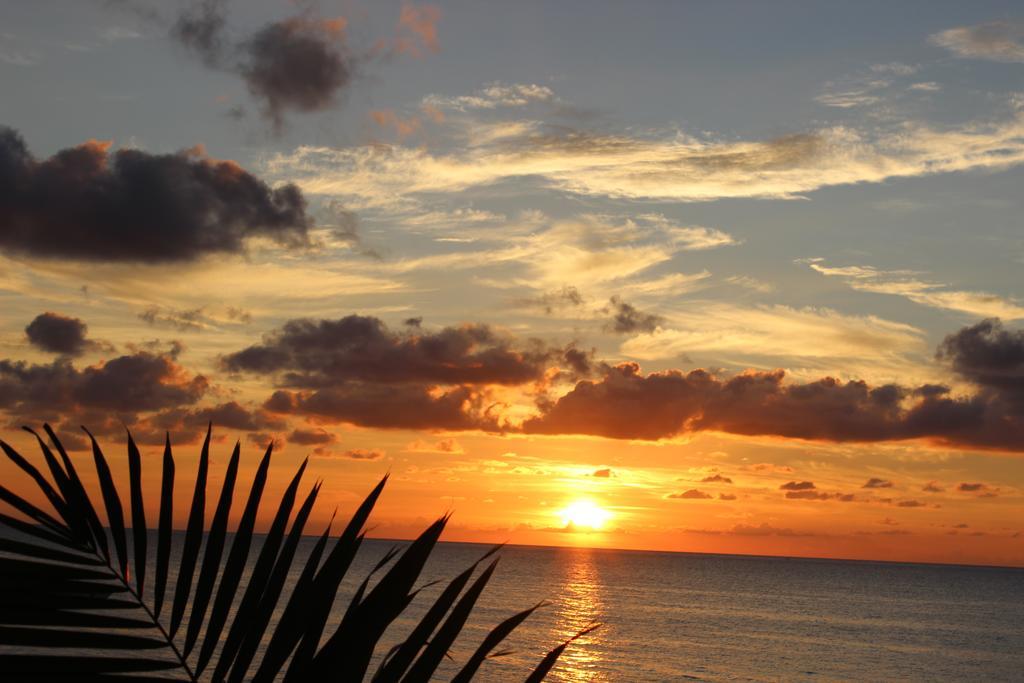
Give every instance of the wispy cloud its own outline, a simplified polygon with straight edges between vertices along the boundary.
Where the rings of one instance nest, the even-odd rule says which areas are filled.
[[[535,183],[571,194],[620,198],[702,201],[736,197],[794,199],[824,187],[980,169],[1001,169],[1024,163],[1024,114],[1018,112],[1003,121],[969,122],[941,128],[910,120],[887,132],[867,132],[843,125],[765,140],[722,140],[671,131],[659,134],[607,133],[551,126],[531,120],[473,124],[468,143],[446,151],[399,145],[376,145],[339,148],[305,146],[270,158],[267,170],[278,178],[295,181],[308,193],[344,198],[354,206],[385,208],[410,195],[451,194],[504,182]]]
[[[949,50],[959,57],[1007,62],[1024,62],[1024,21],[994,21],[977,25],[951,28],[930,36],[931,42]]]
[[[505,107],[519,107],[538,102],[550,102],[556,98],[552,89],[546,86],[524,83],[506,84],[494,81],[469,95],[452,96],[428,95],[422,100],[422,104],[442,109],[463,111],[472,110],[487,110]]]
[[[806,366],[846,359],[846,372],[875,376],[879,373],[888,376],[905,374],[910,364],[906,357],[924,352],[923,332],[911,326],[871,316],[846,315],[827,308],[794,308],[780,305],[766,306],[748,306],[708,301],[673,312],[663,311],[666,321],[663,327],[651,333],[633,337],[622,344],[620,351],[628,357],[643,360],[670,359],[693,353],[706,353],[735,362],[753,359],[785,359]]]
[[[886,271],[867,266],[829,267],[820,259],[810,259],[807,264],[814,270],[826,276],[842,278],[851,288],[861,291],[900,296],[922,305],[984,317],[995,317],[1012,320],[1024,318],[1024,307],[1011,299],[985,292],[956,290],[945,284],[930,282],[919,279],[920,274],[913,271]]]
[[[666,262],[680,252],[706,250],[740,243],[721,229],[681,225],[659,214],[648,213],[630,217],[601,214],[582,214],[569,219],[530,221],[521,229],[511,222],[499,232],[479,233],[480,242],[489,241],[477,248],[426,255],[358,267],[377,272],[408,273],[420,270],[493,268],[496,264],[512,264],[516,285],[547,291],[569,286],[583,289],[614,282],[629,288],[631,293],[692,289],[695,282],[707,276],[702,273],[686,275],[678,273],[660,276],[649,281],[635,277],[651,268]]]

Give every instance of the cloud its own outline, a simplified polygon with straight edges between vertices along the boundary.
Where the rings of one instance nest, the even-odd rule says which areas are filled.
[[[196,53],[207,67],[217,67],[224,58],[223,54],[227,47],[224,33],[226,26],[225,5],[227,0],[202,0],[194,4],[180,15],[171,28],[171,37],[188,49]]]
[[[691,489],[678,493],[672,493],[667,495],[666,498],[673,499],[678,499],[701,500],[714,498],[711,494],[706,493],[696,489]]]
[[[250,409],[235,401],[229,401],[217,405],[198,408],[172,408],[153,415],[145,421],[144,427],[156,431],[158,439],[163,432],[182,433],[196,433],[211,424],[216,427],[251,432],[266,430],[283,430],[286,426],[284,421],[261,409]],[[259,441],[266,443],[265,435],[261,435]]]
[[[928,504],[915,500],[905,500],[897,503],[897,507],[910,508],[924,507]]]
[[[871,477],[861,488],[871,489],[884,488],[893,488],[893,482],[875,477]]]
[[[654,333],[664,321],[663,317],[653,314],[641,312],[632,305],[620,299],[614,295],[609,302],[609,309],[604,309],[611,314],[611,319],[605,326],[607,330],[619,334]]]
[[[313,417],[322,422],[351,424],[384,429],[431,429],[501,431],[502,425],[498,417],[492,414],[492,405],[486,393],[462,386],[442,390],[422,385],[383,385],[358,382],[345,382],[334,386],[313,391],[296,391],[278,390],[263,404],[266,409],[275,413]]]
[[[595,363],[584,353],[502,335],[484,325],[465,325],[432,331],[414,325],[395,332],[377,318],[354,315],[336,320],[295,319],[266,335],[263,342],[222,357],[226,370],[268,376],[280,387],[263,405],[275,414],[303,416],[318,421],[386,428],[468,430],[538,434],[583,434],[622,439],[658,440],[704,431],[818,441],[862,443],[918,439],[948,446],[1016,451],[1024,447],[1024,424],[1017,380],[1022,333],[1006,331],[994,320],[949,335],[938,353],[961,376],[979,385],[977,393],[956,395],[946,386],[931,384],[908,386],[824,377],[805,382],[787,382],[785,372],[752,370],[726,377],[701,369],[685,372],[673,369],[644,375],[637,363]],[[533,415],[523,419],[527,406],[506,403],[510,391],[499,387],[540,386]],[[574,381],[567,393],[553,397],[549,394],[551,380]],[[851,494],[821,494],[837,500],[853,500]],[[868,482],[865,488],[880,488],[884,482]]]
[[[187,310],[176,310],[162,311],[158,306],[151,306],[138,315],[139,319],[150,325],[162,324],[171,326],[180,331],[194,331],[202,329],[206,326],[202,323],[203,309],[199,308]]]
[[[882,271],[869,266],[830,267],[823,264],[822,259],[810,259],[805,261],[814,270],[824,275],[843,278],[850,287],[859,291],[901,296],[921,305],[987,317],[999,317],[1007,319],[1024,319],[1024,307],[1013,300],[985,292],[954,290],[947,285],[923,281],[916,278],[918,274],[912,271]]]
[[[322,445],[334,443],[338,440],[336,435],[321,428],[307,430],[296,428],[288,435],[288,442],[300,445]]]
[[[953,28],[931,35],[930,41],[949,50],[959,57],[990,60],[1001,62],[1024,62],[1024,21],[995,21],[983,24]]]
[[[370,112],[370,116],[377,125],[384,129],[393,129],[399,137],[405,137],[419,131],[421,124],[420,119],[416,117],[408,117],[404,118],[400,116],[394,111],[389,109],[383,110],[375,110]]]
[[[880,77],[876,70],[870,76],[846,79],[838,83],[830,82],[826,84],[827,90],[813,99],[821,105],[835,108],[846,109],[869,106],[881,102],[883,97],[878,93],[893,84],[889,77]]]
[[[42,258],[150,263],[194,261],[212,253],[243,253],[248,238],[266,238],[288,247],[308,246],[312,219],[307,215],[305,199],[294,184],[273,188],[232,162],[210,159],[199,148],[161,156],[129,148],[110,152],[108,143],[89,141],[77,147],[65,149],[42,161],[32,157],[19,133],[0,126],[0,250]]]
[[[962,482],[957,487],[957,491],[970,493],[977,492],[982,492],[990,490],[990,488],[987,484],[978,482],[972,483]]]
[[[555,98],[554,92],[548,87],[534,84],[506,84],[499,82],[492,82],[470,95],[447,97],[436,95],[427,95],[421,104],[439,109],[464,111],[471,110],[488,110],[505,107],[519,107],[538,102],[552,102]]]
[[[423,55],[420,46],[435,53],[441,51],[437,36],[437,24],[440,18],[440,9],[434,5],[426,5],[416,6],[405,2],[401,9],[397,26],[399,35],[396,39],[394,50],[399,53],[409,53],[417,57]]]
[[[344,451],[336,451],[321,447],[313,449],[312,456],[315,458],[339,458],[366,461],[372,461],[381,459],[387,454],[383,451],[378,449],[351,449]]]
[[[754,472],[764,472],[790,474],[794,471],[792,467],[770,463],[758,463],[750,465],[744,465],[740,467],[740,470]]]
[[[344,18],[323,19],[301,15],[268,23],[240,40],[232,41],[228,33],[224,0],[203,0],[181,13],[171,28],[171,37],[199,58],[205,66],[235,73],[244,80],[251,95],[261,103],[264,114],[280,131],[287,111],[309,112],[322,110],[334,105],[340,92],[350,84],[356,68],[356,59],[350,52],[346,43]]]
[[[87,411],[111,411],[128,415],[194,404],[202,398],[209,387],[209,381],[201,375],[191,375],[168,355],[140,352],[115,358],[78,370],[64,357],[49,364],[30,364],[23,361],[0,360],[0,408],[24,419],[72,414]]]
[[[538,343],[519,344],[486,325],[469,324],[430,332],[417,328],[393,332],[379,318],[352,315],[336,320],[295,319],[265,336],[262,343],[225,356],[221,362],[228,371],[280,375],[283,385],[295,387],[329,387],[352,380],[381,384],[416,382],[442,384],[493,384],[516,385],[538,380],[543,376],[554,352]]]
[[[349,84],[353,76],[354,64],[344,44],[344,19],[316,20],[297,17],[266,25],[241,44],[244,59],[237,67],[253,96],[263,102],[265,115],[279,128],[283,125],[285,111],[311,112],[329,108],[336,103],[338,93]]]
[[[577,288],[566,284],[561,288],[553,291],[544,293],[535,297],[520,299],[516,301],[514,305],[530,308],[536,307],[542,309],[546,314],[551,315],[560,310],[565,309],[578,308],[584,304],[583,297]]]
[[[733,501],[737,499],[737,497],[735,494],[721,493],[720,492],[719,497],[720,500],[729,501]]]
[[[731,478],[724,476],[720,474],[716,474],[706,477],[701,480],[701,483],[719,483],[732,484],[733,482]]]
[[[252,320],[251,313],[239,307],[229,306],[218,312],[213,312],[206,306],[179,309],[154,305],[147,308],[137,315],[139,319],[153,326],[167,326],[183,332],[201,331],[227,324],[249,324]]]
[[[795,531],[789,528],[783,528],[775,527],[767,523],[763,523],[759,525],[736,524],[729,533],[745,536],[810,536],[815,535],[811,533]]]
[[[837,494],[831,494],[814,490],[793,490],[786,492],[785,497],[788,499],[813,500],[828,500],[834,498]]]
[[[1024,416],[1024,334],[1024,330],[1007,330],[998,319],[989,319],[965,328],[945,337],[937,352],[938,357],[950,362],[954,370],[963,377],[1004,400],[1008,411],[1017,416]]]
[[[25,329],[26,336],[31,344],[45,351],[71,356],[81,355],[92,344],[86,339],[87,325],[80,319],[51,312],[44,312],[34,318]]]
[[[781,490],[792,491],[801,491],[812,490],[816,488],[813,482],[807,481],[791,481],[784,484],[779,487]]]
[[[458,192],[515,181],[575,195],[673,201],[707,201],[729,198],[796,199],[821,188],[971,170],[1008,168],[1024,163],[1024,113],[1018,112],[1000,121],[970,121],[940,128],[913,121],[894,129],[860,130],[845,126],[834,126],[766,140],[727,140],[689,135],[677,130],[648,134],[608,133],[557,126],[534,120],[477,121],[460,130],[464,143],[454,150],[436,151],[428,147],[380,144],[352,147],[303,146],[269,159],[271,172],[296,182],[311,194],[343,197],[366,206],[387,206],[414,195]]]
[[[1019,380],[1022,357],[1021,332],[1008,333],[989,321],[948,336],[940,351],[961,374],[982,385],[982,391],[968,396],[953,396],[947,387],[934,385],[908,387],[892,384],[872,386],[863,381],[843,381],[828,377],[809,382],[785,384],[783,371],[748,371],[727,379],[699,369],[684,373],[676,369],[642,375],[638,363],[605,366],[603,378],[580,380],[568,393],[541,406],[540,414],[523,422],[524,432],[544,434],[588,434],[613,438],[654,440],[707,430],[752,436],[756,435],[837,442],[869,442],[921,439],[952,446],[1018,451],[1024,449],[1024,414]]]
[[[699,307],[688,306],[662,312],[667,322],[652,334],[643,334],[627,339],[619,349],[626,357],[641,360],[673,359],[690,354],[702,352],[725,356],[735,363],[737,358],[769,358],[774,365],[781,358],[800,358],[804,367],[816,363],[830,367],[843,364],[850,373],[873,371],[886,377],[907,369],[907,355],[925,351],[922,331],[909,325],[870,316],[845,315],[828,308],[795,308],[779,305],[744,306],[731,303],[705,301]]]
[[[612,475],[612,470],[609,468],[603,468],[594,471],[591,475],[592,477],[601,478],[610,478]]]
[[[934,482],[930,482],[923,487],[922,486],[922,491],[932,493],[936,493],[943,492],[946,490],[936,482],[932,481]]]
[[[425,453],[452,454],[463,454],[464,450],[460,443],[454,439],[447,438],[431,443],[421,440],[414,441],[407,445],[405,450],[410,452]]]
[[[725,281],[733,285],[751,290],[763,294],[772,292],[775,288],[773,284],[748,276],[740,275],[726,277]]]

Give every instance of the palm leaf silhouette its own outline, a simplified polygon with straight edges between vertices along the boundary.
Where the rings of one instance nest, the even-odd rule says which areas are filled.
[[[241,446],[235,445],[208,529],[204,521],[211,427],[203,443],[184,537],[178,558],[172,554],[172,517],[176,470],[169,435],[163,453],[156,548],[149,548],[142,480],[142,458],[131,434],[127,434],[131,527],[127,527],[123,500],[100,445],[88,431],[107,525],[106,529],[70,457],[49,425],[43,425],[50,444],[30,428],[24,428],[36,437],[49,477],[2,440],[3,453],[30,478],[53,510],[45,510],[0,484],[0,499],[18,514],[0,513],[0,523],[9,530],[0,536],[0,668],[5,680],[54,679],[109,681],[183,680],[252,681],[364,680],[382,635],[420,592],[415,585],[449,518],[441,516],[402,552],[392,551],[373,570],[382,574],[371,589],[369,576],[358,588],[339,624],[329,623],[337,592],[364,537],[364,526],[389,477],[385,476],[364,500],[340,534],[332,538],[329,526],[321,533],[302,567],[293,567],[297,548],[322,484],[318,482],[300,497],[304,461],[284,492],[254,563],[250,561],[256,517],[263,495],[273,448],[271,443],[260,462],[228,547],[228,521],[234,501]],[[434,677],[496,567],[496,558],[471,582],[478,566],[496,552],[497,546],[450,582],[408,635],[379,664],[372,680],[386,683],[426,681]],[[490,632],[456,676],[457,681],[471,680],[494,649],[541,604],[509,617]],[[549,653],[529,676],[530,681],[542,680],[568,642]],[[289,595],[284,591],[289,575],[299,575]],[[173,569],[175,577],[168,610],[164,610]],[[147,561],[155,552],[155,572],[147,575]]]

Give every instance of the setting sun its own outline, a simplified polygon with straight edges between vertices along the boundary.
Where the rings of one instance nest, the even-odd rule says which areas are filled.
[[[579,500],[571,503],[559,512],[563,525],[590,530],[599,530],[612,516],[610,512],[597,506],[594,502],[587,500]]]

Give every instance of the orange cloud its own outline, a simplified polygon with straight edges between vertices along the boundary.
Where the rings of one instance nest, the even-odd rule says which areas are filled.
[[[400,36],[396,39],[394,48],[396,53],[407,53],[417,57],[422,56],[421,45],[430,51],[438,54],[440,50],[437,34],[436,25],[440,18],[440,9],[434,5],[425,5],[417,6],[409,4],[404,4],[401,10],[397,28],[399,33],[411,34],[412,38]]]
[[[425,115],[435,123],[442,123],[445,119],[444,113],[435,105],[428,103],[423,103],[420,108]]]
[[[404,119],[397,115],[392,109],[370,111],[370,115],[378,126],[385,129],[393,128],[399,137],[402,138],[409,136],[419,130],[421,126],[421,122],[419,118],[412,116]]]

